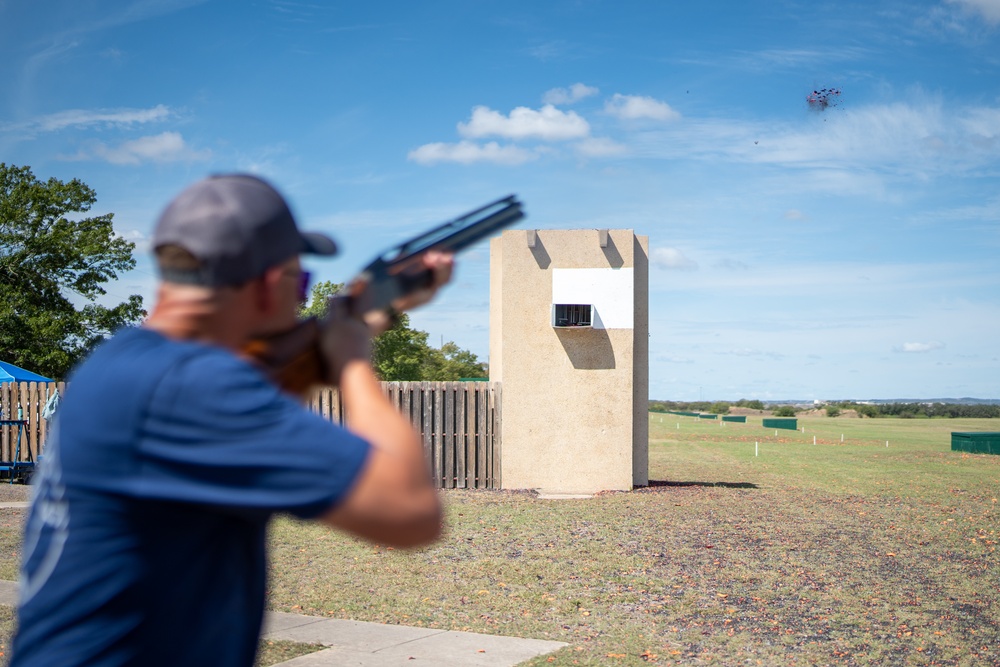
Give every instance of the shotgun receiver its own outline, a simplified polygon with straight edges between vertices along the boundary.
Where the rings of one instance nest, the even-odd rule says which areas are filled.
[[[513,224],[524,217],[520,202],[512,195],[474,210],[417,236],[381,254],[361,271],[346,287],[343,294],[331,298],[347,300],[347,310],[351,316],[364,320],[365,315],[379,311],[392,312],[392,304],[398,299],[433,284],[433,275],[421,265],[423,255],[432,250],[456,253],[484,238]],[[262,339],[251,341],[243,351],[262,366],[280,387],[295,395],[305,395],[314,385],[333,384],[335,379],[326,377],[328,365],[323,358],[319,343],[321,332],[326,323],[325,319],[309,318],[301,322],[291,330]]]

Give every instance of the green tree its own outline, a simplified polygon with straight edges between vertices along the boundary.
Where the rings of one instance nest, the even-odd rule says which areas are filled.
[[[782,405],[773,411],[773,415],[777,417],[792,417],[796,416],[796,411],[794,407],[790,405]]]
[[[382,381],[446,381],[469,377],[482,377],[487,373],[484,365],[470,352],[462,349],[452,342],[445,343],[439,351],[428,344],[428,333],[411,328],[409,316],[405,313],[400,315],[398,323],[391,329],[374,338],[372,344],[372,366]],[[325,316],[327,300],[343,289],[344,284],[324,281],[313,285],[308,302],[299,311],[300,317]]]
[[[863,417],[875,418],[882,416],[881,411],[878,406],[869,404],[859,404],[856,409],[859,415]]]
[[[135,294],[112,308],[94,303],[106,293],[104,285],[135,266],[134,244],[114,234],[112,213],[87,218],[79,215],[90,210],[96,200],[96,193],[79,179],[64,182],[51,177],[46,183],[38,180],[29,167],[18,167],[0,163],[0,344],[5,360],[59,380],[96,345],[119,327],[138,322],[144,315],[141,296]]]
[[[431,379],[424,376],[424,370],[432,350],[428,344],[428,333],[410,328],[408,314],[400,314],[398,323],[392,328],[373,339],[373,366],[380,379],[384,381],[418,381]]]
[[[837,406],[832,405],[828,405],[825,409],[827,417],[833,418],[838,417],[841,413],[841,408]]]
[[[412,329],[409,325],[409,315],[400,314],[398,323],[392,328],[372,340],[372,366],[381,380],[388,381],[412,381],[423,380],[422,371],[432,350],[427,343],[428,333]],[[328,299],[337,294],[344,288],[344,284],[330,281],[320,281],[312,287],[308,301],[299,310],[300,317],[322,317],[326,315]]]
[[[709,407],[709,412],[713,414],[725,415],[729,413],[730,409],[730,404],[727,402],[715,402]]]
[[[422,373],[422,379],[433,381],[455,381],[465,378],[479,378],[488,376],[488,371],[483,363],[479,361],[476,355],[469,351],[462,349],[452,341],[443,344],[441,349],[432,349],[425,363]]]
[[[326,315],[327,309],[327,303],[329,298],[339,293],[344,287],[344,283],[335,283],[331,281],[320,281],[312,286],[309,298],[306,303],[301,306],[299,310],[299,316],[304,319],[311,317],[321,318]]]

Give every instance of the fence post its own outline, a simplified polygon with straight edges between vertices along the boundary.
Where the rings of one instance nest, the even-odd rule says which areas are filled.
[[[454,390],[455,430],[454,444],[456,469],[456,488],[467,488],[467,460],[466,456],[465,401],[467,393],[460,383],[456,381]]]
[[[501,472],[502,456],[502,384],[490,384],[488,391],[490,398],[490,415],[491,427],[489,431],[489,444],[488,449],[490,461],[490,468],[492,472],[490,488],[502,489],[502,476]]]

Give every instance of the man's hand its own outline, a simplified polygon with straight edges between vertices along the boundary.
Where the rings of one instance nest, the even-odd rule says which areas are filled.
[[[327,376],[336,386],[340,386],[343,372],[346,366],[353,361],[362,361],[368,365],[371,359],[372,333],[366,324],[351,316],[345,299],[335,298],[329,300],[329,312],[320,331],[320,348],[328,369]]]
[[[400,312],[411,310],[431,301],[437,293],[439,289],[450,281],[454,270],[454,254],[431,250],[421,257],[421,264],[413,273],[429,272],[431,276],[431,281],[429,286],[410,293],[394,301],[391,306],[395,311]],[[374,311],[365,315],[365,321],[373,335],[378,335],[389,329],[394,323],[390,314],[384,311]]]

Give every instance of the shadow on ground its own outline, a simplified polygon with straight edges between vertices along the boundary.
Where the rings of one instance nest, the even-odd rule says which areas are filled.
[[[653,489],[659,487],[689,487],[693,486],[702,487],[717,487],[739,489],[755,489],[759,488],[756,484],[745,482],[718,482],[696,481],[679,481],[657,480],[649,480],[648,486],[643,488]]]

